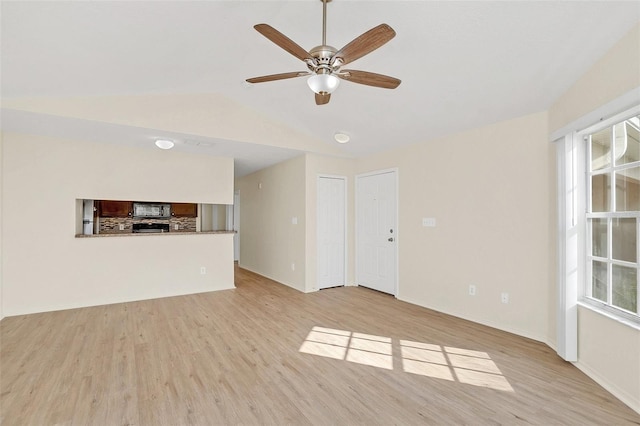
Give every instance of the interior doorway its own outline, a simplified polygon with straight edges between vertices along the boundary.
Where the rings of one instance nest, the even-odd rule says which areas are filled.
[[[356,176],[356,281],[359,285],[397,296],[397,247],[398,240],[397,217],[397,170],[385,170]]]
[[[317,285],[319,289],[331,287],[342,286],[346,285],[346,178],[338,176],[319,176],[317,187]]]

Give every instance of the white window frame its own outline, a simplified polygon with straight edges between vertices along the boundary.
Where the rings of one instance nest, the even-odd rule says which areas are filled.
[[[588,131],[597,126],[604,126],[607,119],[612,123],[621,121],[634,114],[640,114],[640,99],[638,87],[627,92],[551,133],[549,140],[557,146],[557,157],[558,252],[557,287],[558,291],[557,306],[557,337],[556,348],[558,355],[567,361],[576,362],[578,358],[578,307],[584,307],[633,328],[640,330],[640,324],[598,307],[581,301],[583,285],[585,281],[586,249],[585,239],[586,219],[582,213],[586,212],[584,192],[585,188],[585,144],[577,136],[578,132]]]
[[[574,134],[574,144],[578,149],[579,176],[583,176],[583,181],[579,187],[580,209],[578,229],[585,235],[582,239],[583,255],[582,267],[584,271],[584,277],[578,289],[579,301],[584,304],[605,312],[614,317],[640,325],[640,313],[633,313],[617,307],[612,304],[612,273],[613,265],[617,265],[636,268],[640,265],[640,244],[638,245],[635,262],[620,261],[612,258],[612,220],[618,218],[636,218],[636,241],[640,242],[640,218],[637,212],[614,212],[616,203],[615,173],[640,166],[640,161],[615,166],[615,135],[612,139],[611,154],[611,163],[606,167],[590,172],[591,156],[591,147],[589,136],[640,114],[640,105],[600,122]],[[590,212],[592,189],[592,176],[609,174],[611,192],[609,202],[609,212]],[[592,255],[592,245],[591,230],[588,225],[589,219],[607,219],[607,258]],[[607,264],[607,302],[592,298],[592,264],[594,260]],[[636,286],[640,289],[640,272],[638,270]],[[637,294],[637,306],[640,306],[640,290]]]

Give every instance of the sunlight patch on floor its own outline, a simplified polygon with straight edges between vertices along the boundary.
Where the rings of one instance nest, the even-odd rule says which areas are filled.
[[[353,333],[348,331],[331,329],[320,327],[314,327],[307,337],[299,350],[301,352],[336,359],[340,359],[355,363],[392,370],[393,368],[392,347],[390,338],[359,333]]]
[[[389,369],[393,369],[392,347],[390,338],[353,332],[346,359],[348,361],[380,368]]]
[[[400,340],[403,368],[405,372],[441,379],[504,391],[513,391],[512,387],[494,362],[487,353],[459,348],[447,347],[403,340]]]
[[[465,349],[404,340],[399,340],[399,350],[403,371],[412,374],[504,391],[514,391],[495,363],[487,353]],[[393,370],[393,338],[315,326],[312,329],[298,351],[303,353],[351,362],[389,370]]]

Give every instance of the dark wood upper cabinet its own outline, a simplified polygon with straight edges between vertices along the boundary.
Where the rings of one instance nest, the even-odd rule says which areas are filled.
[[[171,203],[171,215],[174,217],[197,217],[197,203]]]
[[[103,217],[131,217],[133,210],[133,202],[129,201],[119,201],[101,200],[97,201],[98,205],[98,216]]]

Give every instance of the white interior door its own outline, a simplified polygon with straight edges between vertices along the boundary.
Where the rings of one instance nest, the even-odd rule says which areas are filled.
[[[378,173],[358,176],[356,181],[356,272],[358,285],[363,286],[394,295],[396,295],[397,267],[397,175],[396,171],[386,171]]]
[[[346,262],[345,258],[346,248],[346,179],[342,177],[333,177],[319,176],[318,180],[317,205],[317,238],[318,280],[317,284],[319,289],[338,286],[346,285]]]

